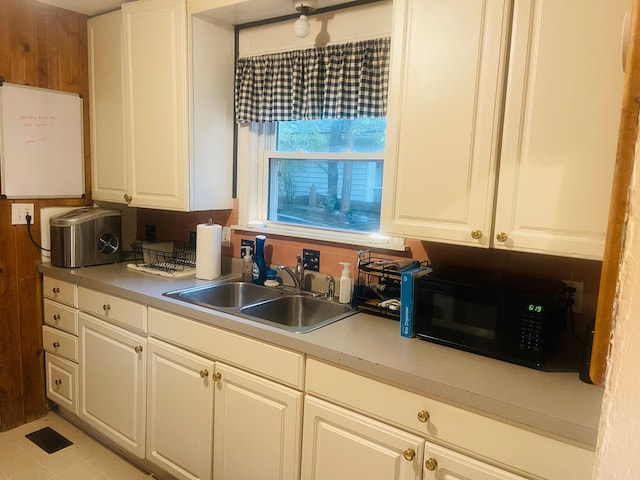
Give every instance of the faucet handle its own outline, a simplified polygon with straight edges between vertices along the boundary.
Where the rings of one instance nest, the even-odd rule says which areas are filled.
[[[333,301],[335,298],[335,280],[333,276],[329,275],[326,276],[327,285],[327,289],[325,295],[325,296],[328,300]]]

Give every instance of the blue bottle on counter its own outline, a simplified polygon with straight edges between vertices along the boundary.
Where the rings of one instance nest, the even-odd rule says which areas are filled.
[[[266,273],[267,269],[264,254],[264,246],[266,239],[266,235],[257,235],[255,242],[255,253],[253,258],[253,262],[252,279],[254,284],[263,285],[266,279]]]

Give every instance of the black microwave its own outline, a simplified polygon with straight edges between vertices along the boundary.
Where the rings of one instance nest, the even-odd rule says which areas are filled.
[[[527,278],[501,273],[455,266],[436,266],[431,273],[417,278],[414,287],[414,333],[421,339],[534,368],[541,368],[557,344],[564,330],[566,310],[566,286],[560,281]]]

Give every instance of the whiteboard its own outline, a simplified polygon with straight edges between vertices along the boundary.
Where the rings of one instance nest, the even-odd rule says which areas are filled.
[[[60,91],[6,83],[0,83],[0,187],[2,196],[8,198],[66,198],[81,197],[85,194],[84,187],[83,109],[81,95]]]

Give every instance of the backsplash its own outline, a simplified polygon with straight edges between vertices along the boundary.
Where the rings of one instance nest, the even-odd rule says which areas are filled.
[[[407,239],[407,252],[375,251],[375,255],[383,258],[428,260],[432,263],[467,265],[473,267],[500,270],[535,277],[584,282],[582,314],[575,317],[580,321],[590,321],[595,315],[598,293],[601,265],[600,261],[586,260],[564,257],[468,247]],[[266,263],[294,266],[297,256],[304,249],[311,249],[320,251],[320,271],[338,277],[342,267],[339,262],[349,262],[352,266],[352,272],[356,272],[359,247],[355,246],[287,237],[268,236],[265,246]],[[161,240],[176,240],[189,241],[189,231],[195,231],[197,224],[210,221],[223,225],[237,225],[237,207],[232,210],[196,212],[187,213],[146,209],[137,209],[137,239],[144,239],[146,225],[155,225],[157,238]],[[231,238],[231,247],[223,247],[222,255],[239,257],[241,239],[255,239],[255,233],[233,230]]]

